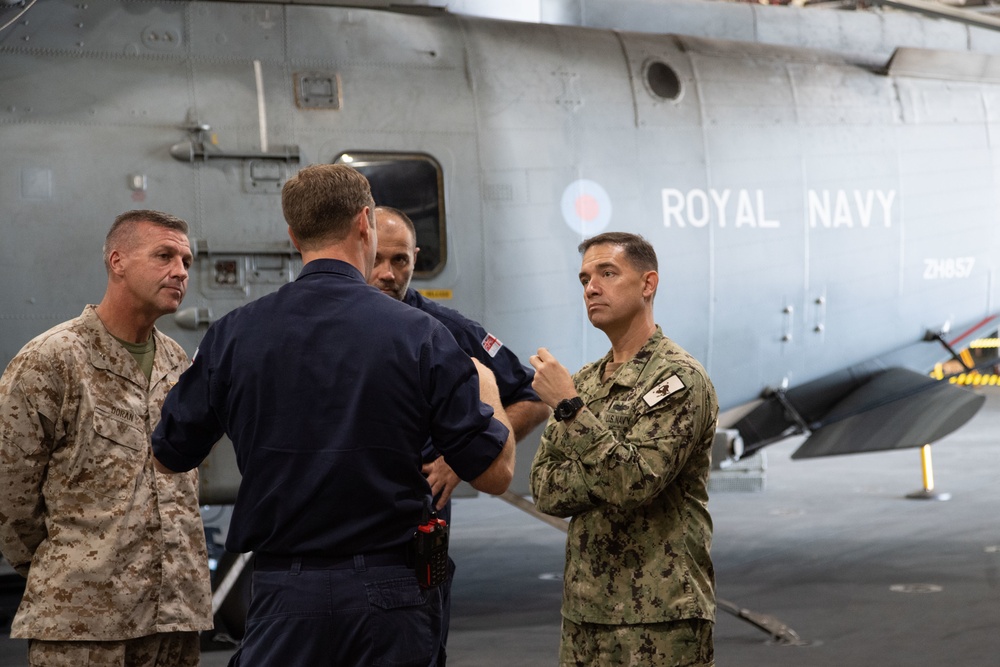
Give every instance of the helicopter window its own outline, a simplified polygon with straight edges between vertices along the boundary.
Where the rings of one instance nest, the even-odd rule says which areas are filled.
[[[413,221],[416,231],[417,246],[420,250],[415,263],[414,278],[429,278],[438,274],[443,268],[446,260],[445,221],[442,172],[438,162],[426,154],[405,154],[347,151],[337,157],[334,163],[349,164],[368,178],[376,205],[389,206],[404,211]]]

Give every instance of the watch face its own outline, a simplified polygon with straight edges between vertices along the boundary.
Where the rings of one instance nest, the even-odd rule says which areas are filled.
[[[573,399],[565,399],[558,404],[555,410],[555,417],[557,421],[562,421],[574,415],[583,405],[582,399],[577,398]]]

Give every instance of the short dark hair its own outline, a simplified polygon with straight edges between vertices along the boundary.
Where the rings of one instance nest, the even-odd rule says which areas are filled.
[[[582,255],[593,246],[600,245],[616,245],[622,247],[626,257],[635,269],[642,272],[649,271],[658,271],[658,263],[655,251],[651,244],[640,235],[622,232],[607,232],[587,239],[578,245],[578,250]]]
[[[400,219],[413,235],[414,241],[416,241],[416,234],[415,225],[406,213],[399,209],[388,206],[378,205],[375,209],[376,215],[380,210]]]
[[[115,249],[122,247],[132,247],[134,242],[133,231],[138,223],[147,222],[154,225],[178,231],[185,235],[189,234],[189,227],[187,222],[180,218],[160,211],[140,209],[126,211],[116,217],[106,236],[103,248],[103,255],[106,268],[110,268],[109,260],[111,252]]]
[[[351,220],[366,206],[372,208],[369,224],[374,225],[374,205],[369,182],[359,171],[346,165],[322,164],[305,167],[286,182],[282,190],[282,208],[283,214],[297,241],[307,248],[314,248],[326,242],[343,240],[349,233]]]

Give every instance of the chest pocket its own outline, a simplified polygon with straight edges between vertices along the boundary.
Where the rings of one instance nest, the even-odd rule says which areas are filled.
[[[606,425],[614,434],[616,438],[623,439],[637,419],[639,415],[639,407],[632,402],[624,400],[612,400],[603,411],[600,418],[604,421]]]
[[[97,408],[93,420],[94,436],[87,451],[80,459],[77,480],[82,486],[101,495],[122,500],[132,496],[137,479],[149,452],[144,429],[121,420]]]

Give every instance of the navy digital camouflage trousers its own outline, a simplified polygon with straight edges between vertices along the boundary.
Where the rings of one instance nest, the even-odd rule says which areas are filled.
[[[630,625],[610,625],[590,623],[578,624],[564,618],[562,622],[562,633],[560,649],[560,667],[714,667],[713,622],[701,619],[689,619],[672,622]]]

